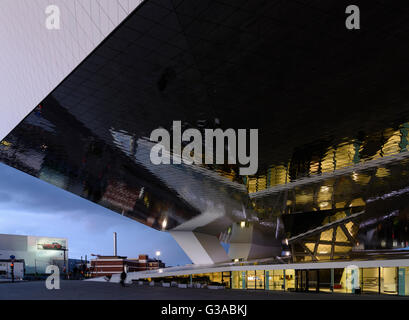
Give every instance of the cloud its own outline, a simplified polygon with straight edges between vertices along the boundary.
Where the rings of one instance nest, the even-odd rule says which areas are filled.
[[[10,202],[12,200],[12,196],[8,193],[4,192],[0,192],[0,203]]]

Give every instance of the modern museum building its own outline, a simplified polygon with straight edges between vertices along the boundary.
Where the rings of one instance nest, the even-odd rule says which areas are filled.
[[[321,1],[167,0],[129,0],[127,5],[104,9],[104,3],[95,1],[96,7],[83,7],[87,14],[77,14],[74,24],[62,12],[76,13],[67,2],[54,1],[61,10],[61,27],[51,31],[44,26],[43,12],[19,15],[10,1],[9,15],[17,24],[4,24],[8,34],[0,34],[0,41],[9,41],[6,51],[0,54],[0,70],[11,77],[1,80],[0,161],[6,164],[153,228],[170,233],[194,263],[187,266],[129,273],[131,279],[177,278],[193,282],[204,279],[236,289],[355,292],[409,295],[409,64],[408,29],[402,25],[409,17],[409,11],[391,7],[384,1],[361,6],[362,28],[356,31],[345,28],[345,1]]]

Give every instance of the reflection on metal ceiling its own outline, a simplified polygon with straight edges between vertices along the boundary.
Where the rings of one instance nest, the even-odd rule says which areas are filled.
[[[408,186],[408,169],[409,89],[407,64],[409,32],[405,32],[400,23],[409,17],[408,10],[393,7],[384,1],[361,6],[367,14],[365,28],[353,34],[344,28],[344,1],[333,2],[220,0],[216,1],[189,1],[149,0],[143,4],[21,123],[1,142],[0,157],[3,162],[157,229],[171,229],[205,213],[211,216],[208,222],[227,217],[217,232],[240,220],[249,220],[278,228],[277,218],[286,214],[324,214],[311,228],[317,227],[365,209],[365,216],[372,217],[389,214],[386,207],[369,205],[368,201]],[[154,167],[149,161],[149,137],[152,130],[161,127],[170,129],[174,120],[181,120],[183,128],[259,129],[259,170],[256,176],[241,177],[235,165],[205,165],[201,166],[175,165]],[[403,200],[405,193],[386,201],[398,210],[406,210]],[[407,244],[409,233],[402,232],[400,241]],[[407,228],[407,219],[402,218],[400,228]],[[297,236],[290,230],[285,230],[282,235]]]

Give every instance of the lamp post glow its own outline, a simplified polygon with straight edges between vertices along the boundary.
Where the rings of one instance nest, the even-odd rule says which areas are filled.
[[[155,253],[156,257],[157,261],[158,259],[161,254],[161,252],[160,251],[156,251]]]

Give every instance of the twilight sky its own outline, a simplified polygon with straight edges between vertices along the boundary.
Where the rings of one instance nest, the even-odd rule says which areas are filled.
[[[113,255],[113,231],[118,232],[118,254],[136,258],[140,253],[146,253],[153,257],[156,250],[160,250],[162,254],[161,259],[168,265],[176,266],[191,263],[190,260],[176,242],[168,233],[157,231],[102,207],[10,167],[0,163],[0,233],[26,235],[68,238],[69,258],[78,258],[92,254]]]

